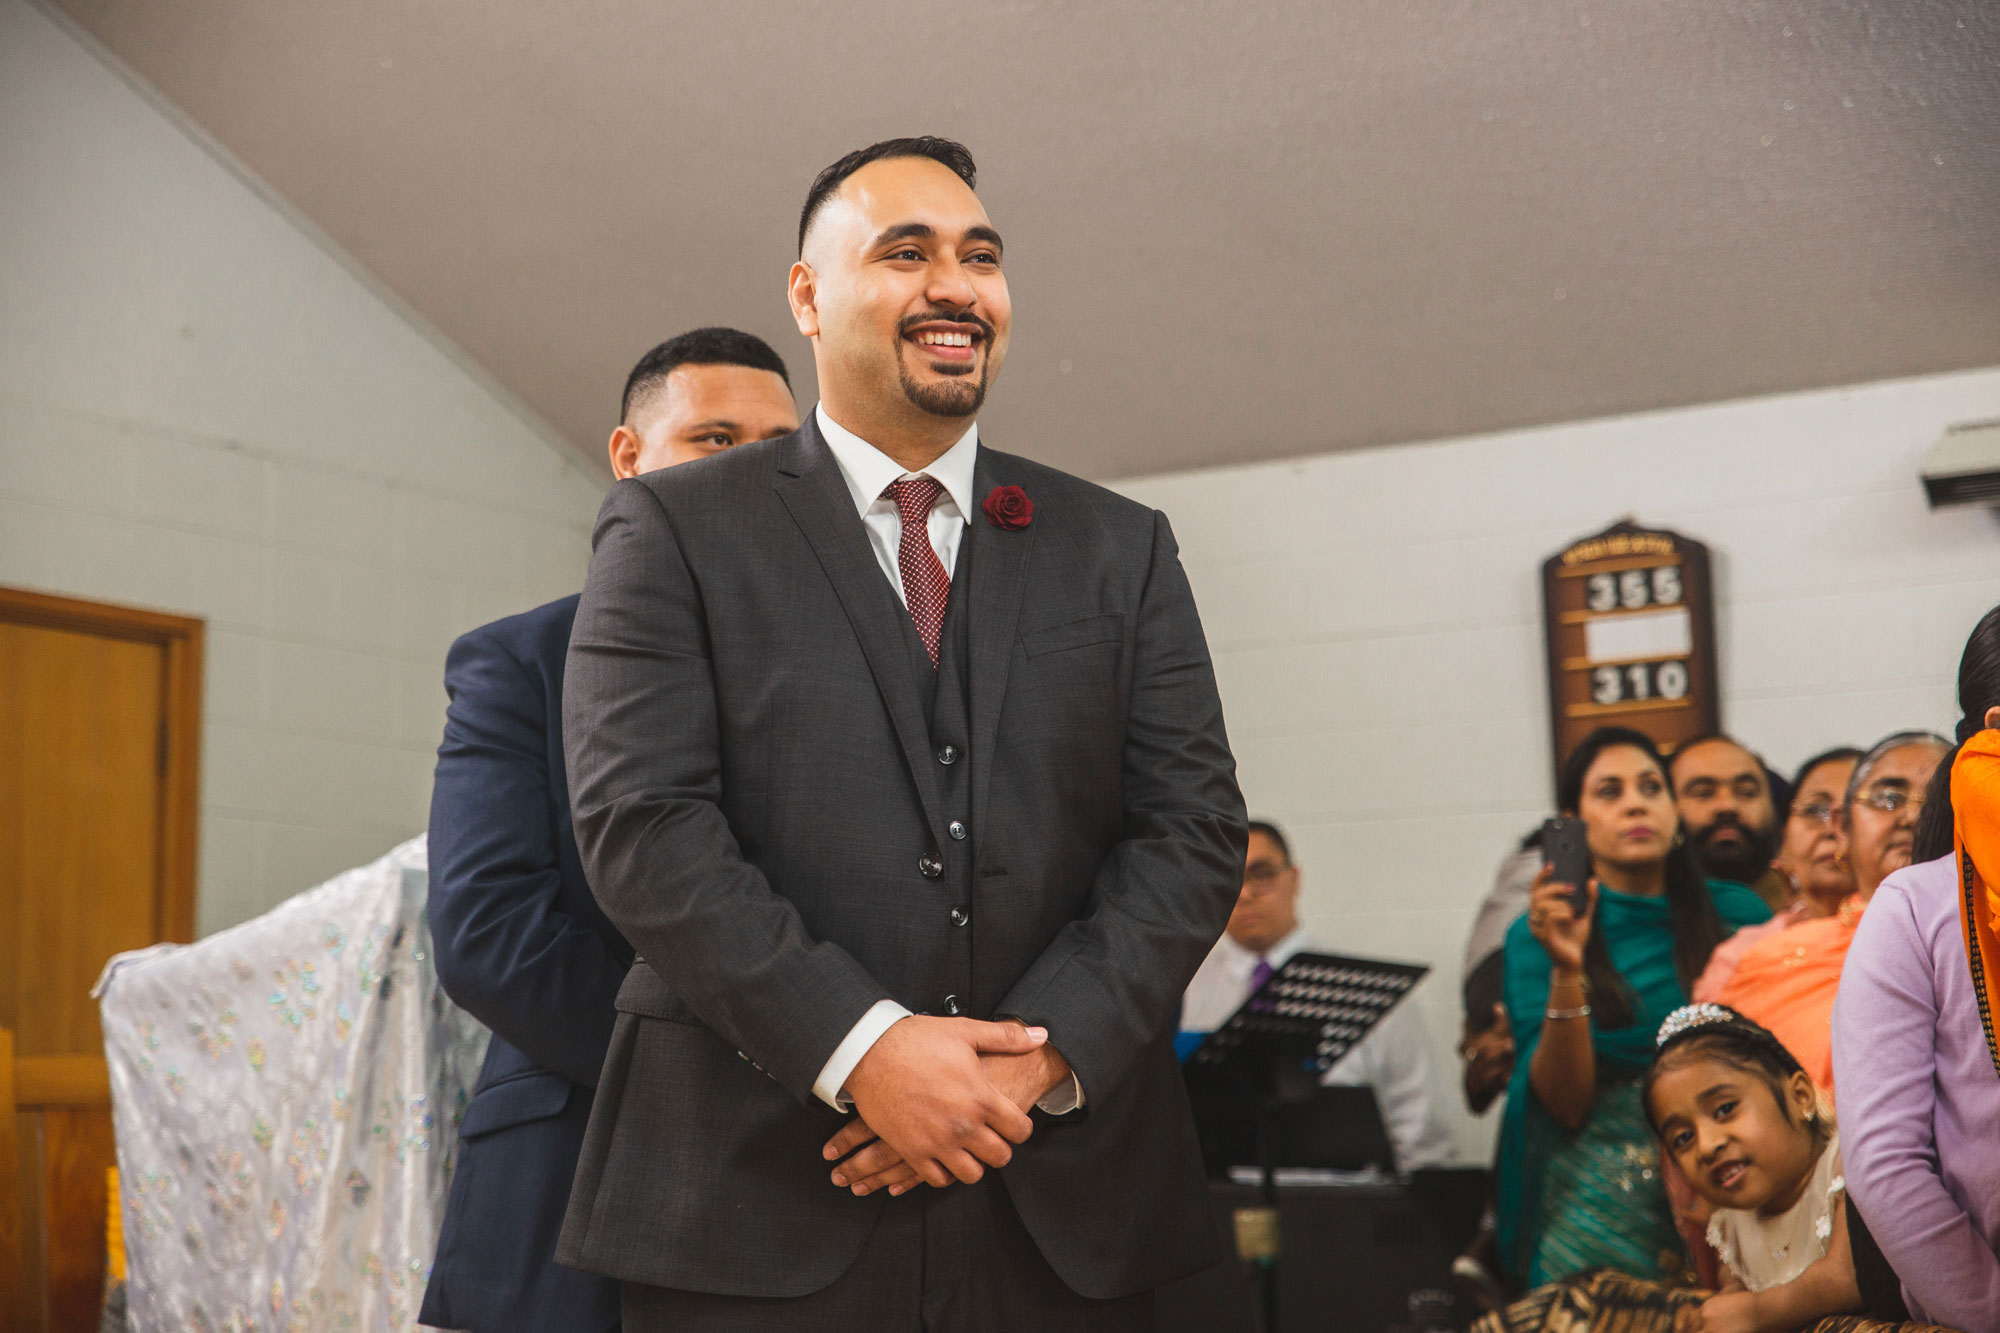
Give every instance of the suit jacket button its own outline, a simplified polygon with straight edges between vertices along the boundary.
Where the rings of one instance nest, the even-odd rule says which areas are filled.
[[[941,877],[944,871],[943,863],[937,857],[926,855],[918,860],[917,867],[922,875],[929,879],[936,879]]]
[[[964,840],[967,836],[967,828],[962,822],[952,821],[948,827],[949,836],[955,840]]]
[[[950,765],[956,762],[960,753],[954,745],[946,744],[939,748],[936,754],[937,760],[942,765]]]
[[[961,1010],[960,1004],[956,995],[946,995],[944,1002],[944,1007],[947,1014],[954,1016],[960,1014]]]
[[[961,927],[967,925],[970,919],[968,914],[961,909],[955,908],[950,911],[950,920],[954,926]]]

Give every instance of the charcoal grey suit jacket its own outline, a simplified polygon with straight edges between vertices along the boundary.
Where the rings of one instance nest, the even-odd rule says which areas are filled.
[[[1018,484],[1035,505],[1031,525],[1010,532],[972,514],[951,596],[968,624],[966,735],[935,735],[914,672],[912,622],[877,562],[833,456],[810,418],[799,433],[615,485],[604,504],[568,655],[564,719],[576,836],[595,897],[642,957],[626,980],[558,1255],[565,1262],[630,1281],[732,1295],[799,1296],[830,1284],[853,1260],[887,1200],[833,1188],[819,1148],[844,1119],[810,1092],[835,1047],[870,1007],[886,997],[917,1011],[1015,1016],[1043,1026],[1079,1076],[1087,1106],[1065,1117],[1043,1116],[1001,1179],[1020,1217],[1057,1273],[1079,1293],[1100,1299],[1140,1292],[1214,1261],[1213,1223],[1172,1041],[1179,996],[1226,922],[1240,884],[1247,828],[1205,639],[1166,518],[1114,493],[1021,458],[979,448],[974,498]],[[969,764],[969,841],[953,846],[952,871],[934,876],[948,830],[940,799],[940,762]]]

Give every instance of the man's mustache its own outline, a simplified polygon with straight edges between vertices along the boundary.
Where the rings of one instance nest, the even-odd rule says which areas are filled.
[[[1753,836],[1753,832],[1734,811],[1725,811],[1717,816],[1707,825],[1698,830],[1694,835],[1697,841],[1706,840],[1722,829],[1727,828],[1733,829],[1742,834],[1747,838]]]
[[[899,321],[898,330],[899,336],[920,325],[932,323],[950,323],[974,326],[990,344],[993,334],[993,327],[989,322],[969,311],[950,311],[940,310],[924,314],[912,315]]]

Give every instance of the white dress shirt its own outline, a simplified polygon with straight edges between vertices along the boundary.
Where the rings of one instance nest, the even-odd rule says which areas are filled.
[[[832,419],[822,404],[815,406],[815,418],[839,468],[885,577],[907,607],[907,596],[902,586],[898,555],[901,539],[901,520],[896,504],[883,493],[896,480],[928,476],[943,488],[929,515],[929,540],[947,575],[951,575],[970,514],[978,441],[976,422],[943,454],[920,473],[909,473],[897,462]],[[885,999],[874,1003],[838,1045],[813,1086],[814,1094],[838,1110],[850,1109],[843,1085],[855,1066],[889,1027],[912,1012],[897,1002]],[[1083,1096],[1074,1073],[1068,1086],[1059,1084],[1036,1104],[1047,1113],[1062,1114],[1082,1105]]]
[[[1412,1001],[1406,996],[1353,1048],[1321,1077],[1323,1085],[1366,1086],[1374,1091],[1400,1170],[1405,1172],[1448,1163],[1453,1157],[1451,1135],[1435,1114],[1436,1096],[1427,1034]],[[1186,1031],[1213,1032],[1247,1000],[1259,959],[1276,971],[1294,954],[1312,947],[1303,927],[1298,927],[1260,956],[1224,934],[1196,973],[1184,997],[1181,1028]]]

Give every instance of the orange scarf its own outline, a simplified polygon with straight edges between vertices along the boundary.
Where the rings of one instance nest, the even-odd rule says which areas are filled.
[[[2000,1073],[2000,1037],[1996,1037],[1993,1004],[2000,999],[2000,730],[1988,729],[1975,734],[1961,746],[1950,776],[1956,860],[1961,880],[1961,912],[1976,999],[1996,1070]]]

